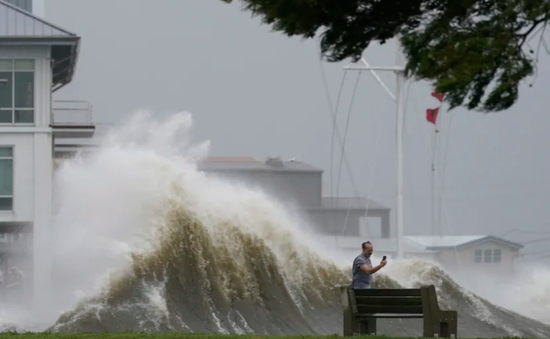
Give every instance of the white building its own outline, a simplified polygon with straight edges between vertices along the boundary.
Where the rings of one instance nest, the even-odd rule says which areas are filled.
[[[446,269],[453,272],[460,273],[480,273],[494,275],[508,275],[513,272],[515,261],[520,257],[519,253],[523,245],[518,243],[509,241],[498,237],[487,235],[465,235],[463,236],[411,236],[407,237],[408,241],[412,241],[426,249],[434,252],[434,259]]]
[[[53,152],[54,138],[80,137],[87,138],[93,135],[94,127],[91,120],[91,111],[78,111],[85,116],[80,122],[70,116],[71,111],[70,102],[62,102],[66,107],[57,113],[52,108],[52,93],[71,82],[75,71],[80,43],[79,37],[32,14],[32,0],[0,0],[0,230],[2,245],[0,249],[0,271],[17,264],[24,267],[26,282],[34,282],[34,290],[26,283],[26,294],[39,298],[36,287],[47,289],[51,276],[51,262],[47,254],[50,243],[52,210]],[[64,114],[68,119],[57,119]]]
[[[508,275],[514,270],[514,263],[519,257],[519,252],[523,245],[500,238],[487,235],[455,236],[406,236],[404,240],[404,252],[406,258],[416,258],[440,264],[446,270],[456,273],[481,273],[495,275],[501,274]],[[361,252],[361,243],[369,239],[373,244],[376,256],[379,258],[385,255],[391,258],[396,256],[397,250],[397,238],[372,238],[336,236],[319,236],[319,240],[327,246],[336,248],[352,261],[354,257]]]

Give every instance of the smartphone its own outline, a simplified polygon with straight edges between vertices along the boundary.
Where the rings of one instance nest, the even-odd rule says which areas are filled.
[[[386,260],[386,256],[384,254],[382,261]]]

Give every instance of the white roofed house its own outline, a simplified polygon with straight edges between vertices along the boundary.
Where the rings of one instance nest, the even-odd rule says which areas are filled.
[[[514,261],[519,258],[519,252],[523,245],[490,235],[482,235],[432,236],[419,235],[415,236],[405,236],[404,243],[405,258],[416,258],[439,264],[442,268],[451,273],[481,273],[491,275],[510,274],[514,269]],[[360,253],[360,245],[363,241],[370,240],[374,246],[376,259],[386,255],[391,259],[395,257],[397,252],[397,241],[395,237],[389,238],[337,236],[318,236],[319,240],[328,246],[336,248],[351,262],[356,255]]]
[[[488,235],[466,235],[462,236],[407,236],[408,241],[413,242],[421,246],[426,250],[431,251],[436,253],[434,259],[447,270],[458,273],[481,273],[493,275],[506,274],[510,274],[514,269],[514,262],[519,256],[519,252],[523,245],[497,237]]]
[[[94,131],[90,110],[72,110],[70,103],[64,101],[65,108],[58,113],[66,116],[60,120],[57,113],[53,110],[52,93],[71,82],[74,75],[79,52],[80,37],[32,14],[32,1],[16,0],[0,0],[0,271],[16,264],[23,269],[27,280],[25,294],[36,299],[41,297],[31,289],[33,285],[47,291],[51,274],[51,263],[49,256],[52,216],[53,164],[54,140],[60,138],[87,138],[93,135]]]

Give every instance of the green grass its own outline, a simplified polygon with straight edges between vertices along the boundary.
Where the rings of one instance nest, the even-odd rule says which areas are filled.
[[[201,334],[173,333],[164,333],[160,334],[156,333],[109,333],[87,334],[88,333],[72,334],[42,333],[0,333],[0,339],[52,339],[56,338],[65,339],[146,339],[334,339],[343,337],[337,335],[325,336],[316,336],[312,335],[306,336],[279,336],[257,335],[223,335]],[[397,337],[379,336],[365,336],[364,339],[403,339]],[[504,339],[513,339],[511,338],[501,338]]]

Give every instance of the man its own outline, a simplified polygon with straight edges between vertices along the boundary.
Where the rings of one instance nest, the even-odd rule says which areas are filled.
[[[352,277],[353,281],[352,284],[354,289],[369,289],[371,286],[371,275],[375,273],[387,264],[386,260],[382,260],[378,266],[372,267],[370,258],[373,252],[373,247],[370,241],[362,243],[362,253],[356,257],[353,263],[352,273]]]

